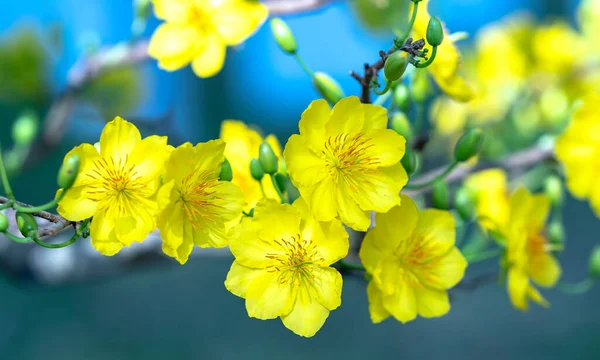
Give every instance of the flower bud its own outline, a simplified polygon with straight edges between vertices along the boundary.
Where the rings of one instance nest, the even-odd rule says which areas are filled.
[[[563,244],[565,240],[564,228],[562,223],[558,221],[554,221],[549,224],[548,229],[548,237],[551,243],[554,244]]]
[[[9,224],[8,220],[4,214],[0,213],[0,232],[4,232],[8,229],[9,225]]]
[[[437,181],[433,184],[432,193],[432,203],[435,208],[445,210],[449,209],[449,191],[448,186],[443,179]]]
[[[297,50],[297,46],[295,38],[292,32],[286,23],[282,19],[278,18],[273,18],[270,20],[271,30],[276,42],[281,49],[285,52],[289,54],[295,54]]]
[[[264,176],[264,171],[258,159],[254,158],[253,158],[250,163],[250,168],[251,174],[254,179],[258,181],[261,181]]]
[[[478,128],[467,131],[458,141],[455,148],[454,154],[456,162],[463,162],[478,154],[480,152],[483,142],[483,131]]]
[[[37,116],[34,112],[26,111],[20,115],[13,125],[12,132],[14,142],[18,145],[28,145],[32,143],[35,139],[38,133],[39,127],[39,121]]]
[[[410,92],[408,88],[405,84],[398,84],[395,89],[393,95],[393,100],[398,107],[400,109],[407,114],[409,112],[411,104],[411,99]]]
[[[408,57],[402,51],[397,51],[390,55],[386,60],[384,66],[384,74],[388,81],[396,81],[400,79],[404,73],[408,65]]]
[[[592,278],[596,280],[596,279],[600,278],[600,246],[595,246],[590,256],[589,261],[589,274]]]
[[[227,158],[224,158],[224,160],[222,164],[221,171],[219,176],[219,180],[224,181],[231,181],[233,176],[232,172],[232,168],[230,163]]]
[[[457,211],[460,216],[465,220],[469,220],[473,218],[475,211],[475,204],[473,199],[472,194],[467,188],[461,187],[455,192],[454,203],[454,207]]]
[[[68,189],[72,186],[75,181],[78,174],[80,163],[80,157],[77,155],[71,155],[64,161],[58,173],[57,182],[59,187],[63,189]]]
[[[29,235],[38,230],[38,226],[36,221],[34,217],[29,213],[25,213],[17,212],[16,215],[16,219],[17,225],[22,235],[29,238]]]
[[[151,14],[151,0],[134,0],[134,12],[136,17],[144,18],[148,18]]]
[[[328,74],[320,72],[315,72],[313,76],[313,84],[320,94],[325,99],[331,103],[335,104],[340,100],[345,97],[345,95],[339,84],[332,78]]]
[[[563,201],[563,186],[562,182],[559,177],[555,176],[550,176],[545,180],[544,185],[544,191],[550,200],[553,206],[557,207],[562,205]]]
[[[411,125],[406,115],[402,112],[396,112],[390,120],[390,128],[392,129],[407,140],[411,139],[413,134]]]
[[[439,46],[443,41],[444,35],[443,28],[441,23],[437,17],[431,17],[429,21],[428,26],[426,32],[426,38],[428,43],[432,46]]]
[[[401,163],[405,170],[409,176],[413,174],[418,170],[420,163],[420,161],[417,153],[413,151],[410,147],[407,147],[404,155],[401,161]]]
[[[278,171],[278,159],[274,152],[272,148],[267,142],[263,142],[259,148],[259,161],[264,173],[272,175]]]

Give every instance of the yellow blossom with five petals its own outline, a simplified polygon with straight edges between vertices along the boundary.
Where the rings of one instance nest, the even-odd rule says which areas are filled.
[[[367,271],[373,276],[367,287],[370,314],[373,322],[378,323],[391,316],[403,323],[413,320],[418,315],[428,318],[441,316],[447,313],[450,308],[447,290],[453,287],[463,278],[468,262],[455,246],[455,222],[453,216],[447,211],[431,209],[419,211],[414,201],[403,194],[401,204],[384,214],[377,214],[375,227],[369,230],[360,249],[360,258]]]
[[[231,227],[238,223],[242,212],[243,202],[242,195],[238,187],[228,181],[219,181],[219,175],[224,158],[225,143],[221,140],[214,140],[206,143],[200,143],[195,146],[189,143],[184,144],[172,151],[171,155],[165,164],[166,170],[163,180],[164,184],[159,191],[157,197],[161,212],[158,218],[158,226],[163,242],[163,249],[164,253],[174,258],[182,264],[186,263],[194,245],[204,248],[210,247],[219,248],[227,246],[228,240],[231,235]]]
[[[76,147],[66,155],[65,159],[72,155],[78,155],[80,159],[80,170],[75,182],[58,204],[58,213],[70,221],[80,221],[93,217],[90,228],[91,242],[95,249],[105,255],[110,256],[120,251],[123,246],[129,246],[134,242],[142,242],[148,234],[156,228],[156,216],[158,212],[156,193],[159,187],[159,178],[164,170],[164,164],[170,153],[166,136],[152,136],[142,139],[139,131],[134,125],[117,116],[113,121],[106,124],[100,137],[99,150],[92,144],[83,144]]]
[[[326,100],[314,100],[303,113],[299,125],[300,135],[292,135],[289,139],[284,151],[284,157],[291,180],[316,216],[319,221],[330,221],[337,216],[348,226],[355,230],[366,231],[370,224],[369,211],[385,212],[400,203],[399,192],[408,180],[407,174],[400,163],[405,151],[405,139],[392,130],[386,129],[387,121],[386,110],[379,106],[361,103],[356,96],[341,99],[331,110]]]
[[[272,148],[279,161],[279,169],[283,168],[282,164],[281,147],[276,137],[271,133],[263,139],[258,132],[250,128],[240,121],[230,120],[226,120],[221,124],[220,137],[226,143],[225,152],[225,156],[231,164],[233,175],[232,182],[239,187],[242,191],[246,205],[245,211],[252,209],[255,205],[263,196],[260,183],[252,177],[250,170],[250,163],[253,158],[258,158],[260,145],[263,141],[268,143]],[[267,174],[261,181],[267,198],[275,199],[279,200],[279,196],[274,188],[271,180]]]
[[[245,299],[247,312],[250,317],[266,320],[280,317],[284,325],[296,334],[310,338],[322,327],[330,312],[341,305],[342,277],[338,271],[330,266],[347,255],[349,246],[348,235],[339,220],[335,219],[329,222],[320,222],[315,219],[303,199],[299,198],[292,205],[282,204],[270,199],[263,199],[255,206],[254,218],[244,218],[239,228],[241,234],[230,242],[230,248],[235,258],[225,282],[226,288],[234,294]]]
[[[197,76],[204,78],[214,76],[222,69],[225,58],[227,46],[239,45],[254,33],[267,18],[268,10],[266,6],[257,1],[241,0],[153,0],[155,13],[157,17],[166,21],[158,27],[151,38],[148,50],[149,55],[158,60],[159,67],[168,71],[177,70],[191,63],[192,69]]]

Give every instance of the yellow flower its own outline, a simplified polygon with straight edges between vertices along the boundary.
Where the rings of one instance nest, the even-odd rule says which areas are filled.
[[[152,136],[143,139],[135,126],[117,116],[113,121],[107,123],[101,134],[99,150],[91,144],[83,144],[70,151],[65,158],[73,154],[79,155],[81,159],[80,170],[75,183],[59,203],[58,212],[68,220],[79,221],[93,217],[90,229],[91,243],[101,253],[108,256],[116,254],[124,246],[129,246],[134,242],[140,242],[157,227],[155,219],[158,212],[156,195],[159,185],[159,178],[164,170],[164,164],[170,153],[166,137]]]
[[[148,52],[150,56],[158,60],[159,67],[168,71],[172,71],[182,68],[191,62],[192,68],[195,74],[200,77],[210,77],[215,75],[222,69],[225,57],[226,47],[240,44],[253,34],[264,22],[268,14],[267,7],[257,1],[237,0],[153,0],[155,13],[157,17],[166,21],[157,28],[150,41]]]
[[[557,158],[562,162],[566,170],[567,186],[573,195],[579,198],[589,199],[596,214],[600,218],[600,180],[597,176],[600,172],[600,109],[598,105],[600,101],[600,95],[593,94],[586,97],[582,106],[575,112],[570,125],[562,136],[558,139],[555,150]]]
[[[262,199],[255,207],[254,218],[245,218],[240,225],[240,236],[231,240],[230,247],[235,259],[225,281],[226,288],[234,294],[245,299],[247,312],[250,317],[266,320],[280,317],[284,325],[296,334],[307,337],[313,336],[323,325],[330,312],[341,305],[342,275],[330,265],[345,257],[349,247],[348,236],[339,220],[324,223],[316,221],[304,201],[300,198],[291,205],[281,204],[273,200]]]
[[[508,188],[506,175],[504,171],[500,169],[491,169],[478,172],[468,177],[465,181],[464,185],[469,190],[473,197],[476,204],[476,215],[482,228],[490,230],[498,231],[507,224],[509,217],[509,207]]]
[[[508,273],[508,291],[512,304],[517,308],[524,311],[528,309],[527,299],[530,299],[546,307],[550,305],[530,282],[530,278],[538,285],[544,287],[553,287],[559,278],[561,273],[560,263],[550,254],[549,244],[542,234],[550,208],[550,201],[545,195],[532,195],[524,188],[520,188],[510,197],[510,218],[505,231],[507,259],[509,268]]]
[[[220,137],[226,143],[225,152],[225,156],[232,166],[233,176],[232,182],[239,187],[242,191],[246,205],[245,211],[249,211],[263,196],[259,182],[253,178],[250,172],[250,161],[254,158],[258,158],[260,145],[264,140],[273,148],[275,155],[279,158],[280,170],[282,164],[281,147],[276,137],[271,134],[264,139],[254,130],[247,127],[243,122],[230,120],[227,120],[222,122]],[[262,184],[267,198],[280,200],[269,176],[266,174],[262,180]]]
[[[405,139],[392,130],[386,129],[387,120],[386,111],[383,107],[367,104],[361,104],[356,96],[341,99],[332,110],[325,100],[317,100],[312,102],[302,115],[299,125],[300,135],[292,135],[289,139],[284,151],[284,156],[290,178],[319,221],[330,221],[338,215],[343,223],[356,230],[363,231],[369,227],[370,219],[368,211],[385,212],[400,203],[399,191],[407,183],[407,174],[399,162],[405,151]]]
[[[404,323],[415,319],[417,315],[428,318],[441,316],[447,313],[450,308],[447,290],[455,286],[463,277],[468,262],[455,246],[455,224],[454,219],[450,212],[430,209],[419,212],[415,203],[407,195],[402,195],[401,205],[393,208],[388,213],[376,215],[376,226],[368,232],[360,250],[360,258],[367,271],[373,276],[367,288],[371,318],[374,323],[378,323],[391,316]]]
[[[564,22],[556,22],[549,25],[537,27],[532,39],[532,51],[539,70],[555,74],[567,74],[573,71],[574,66],[580,57],[585,51],[583,40],[577,32]],[[565,52],[565,44],[568,44],[569,50]]]
[[[243,204],[242,195],[238,187],[228,181],[218,181],[219,175],[224,158],[225,143],[221,140],[215,140],[205,143],[199,143],[195,147],[189,143],[185,143],[173,151],[166,164],[166,171],[162,181],[166,184],[160,188],[157,197],[161,212],[158,218],[158,225],[163,241],[163,251],[168,255],[174,258],[182,264],[186,262],[195,244],[201,248],[212,247],[218,248],[227,246],[230,228],[238,222],[241,215]]]
[[[460,54],[457,48],[449,36],[449,34],[444,28],[444,40],[437,50],[437,56],[431,65],[427,68],[431,73],[436,82],[444,92],[456,100],[461,101],[469,101],[474,97],[475,93],[473,87],[458,75],[458,67],[460,60]],[[426,38],[426,33],[428,24],[431,17],[428,11],[428,4],[429,0],[424,0],[419,3],[419,7],[413,29],[415,39]],[[431,54],[431,47],[426,46]],[[412,7],[410,12],[412,14]]]

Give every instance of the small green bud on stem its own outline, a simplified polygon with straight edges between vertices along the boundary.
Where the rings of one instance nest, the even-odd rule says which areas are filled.
[[[483,131],[478,128],[476,129],[472,129],[467,131],[458,141],[455,148],[454,154],[456,162],[463,162],[468,160],[472,157],[476,155],[480,152],[483,142]]]
[[[398,84],[395,89],[393,95],[393,100],[400,110],[406,113],[410,110],[411,102],[411,97],[410,92],[408,88],[405,84]]]
[[[589,275],[595,280],[597,280],[600,276],[600,246],[596,246],[592,251],[592,252],[589,259]]]
[[[544,185],[544,192],[549,198],[553,206],[558,207],[562,205],[563,201],[563,186],[562,182],[558,176],[550,176],[545,180]]]
[[[401,112],[396,112],[390,120],[390,128],[400,135],[404,137],[407,141],[412,138],[413,134],[412,127],[406,115]]]
[[[385,61],[384,68],[384,72],[385,76],[388,81],[396,81],[400,79],[404,73],[408,65],[408,56],[401,51],[397,51],[390,55]]]
[[[464,220],[468,220],[472,219],[475,213],[475,206],[471,192],[465,187],[461,187],[455,192],[454,203],[454,207],[458,213]]]
[[[315,72],[313,75],[313,83],[315,87],[324,99],[334,104],[341,100],[345,95],[339,84],[332,78],[328,74],[321,72]]]
[[[278,159],[274,152],[272,148],[267,142],[263,142],[259,147],[259,161],[263,171],[267,174],[272,175],[278,172]]]
[[[222,164],[221,171],[219,176],[219,180],[224,181],[231,181],[233,176],[232,169],[231,165],[227,158],[224,158],[224,160]]]
[[[297,51],[297,46],[295,38],[292,32],[286,23],[282,19],[278,18],[272,18],[270,21],[271,30],[276,42],[281,49],[285,52],[289,54],[295,54]]]
[[[441,23],[437,17],[431,17],[429,21],[428,26],[426,32],[426,38],[428,43],[432,46],[440,46],[443,41],[444,35],[443,28]]]
[[[71,155],[64,161],[59,171],[57,179],[58,186],[64,190],[68,189],[72,186],[76,179],[78,174],[80,163],[80,157],[77,155]]]
[[[0,213],[0,232],[4,232],[8,229],[9,225],[8,219],[7,218],[4,214]]]
[[[30,111],[26,111],[20,115],[13,125],[12,132],[14,142],[18,145],[28,145],[32,143],[35,139],[38,133],[39,129],[39,121],[37,116],[34,112]]]
[[[34,232],[38,231],[38,226],[36,221],[34,217],[29,213],[25,213],[17,212],[16,215],[16,219],[17,225],[20,231],[23,236],[28,237]]]
[[[432,203],[435,208],[445,210],[449,209],[449,191],[448,186],[445,181],[442,179],[435,182],[432,189]]]
[[[254,179],[258,181],[261,181],[264,176],[264,171],[258,159],[254,158],[253,158],[250,163],[250,168],[251,174]]]
[[[409,176],[413,174],[418,170],[420,163],[420,161],[418,157],[418,154],[411,149],[413,148],[407,147],[404,155],[401,161],[401,163],[404,168]]]

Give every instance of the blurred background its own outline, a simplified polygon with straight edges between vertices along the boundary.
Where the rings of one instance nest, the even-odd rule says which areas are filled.
[[[160,359],[343,359],[386,358],[600,359],[600,288],[581,296],[569,296],[553,290],[543,292],[553,306],[548,310],[533,306],[528,314],[513,310],[505,290],[491,283],[473,290],[465,288],[452,291],[452,311],[441,319],[419,319],[406,325],[389,320],[379,325],[370,324],[364,279],[350,273],[345,278],[342,307],[332,313],[322,330],[311,340],[300,338],[285,329],[279,321],[261,321],[247,318],[243,300],[228,293],[222,284],[232,260],[226,251],[200,251],[183,267],[154,251],[160,239],[153,237],[141,246],[109,259],[98,256],[84,239],[70,247],[57,250],[17,246],[0,237],[0,359],[43,360]],[[65,113],[64,122],[48,138],[42,122],[43,146],[12,152],[6,162],[13,165],[13,187],[21,201],[38,204],[55,195],[55,174],[68,150],[83,142],[95,143],[105,122],[118,115],[138,124],[143,134],[169,135],[172,145],[218,138],[221,120],[238,119],[276,134],[282,143],[297,130],[297,120],[310,101],[319,97],[303,70],[277,47],[266,25],[238,48],[228,50],[225,68],[218,76],[208,79],[196,78],[189,67],[171,74],[158,69],[155,61],[145,61],[104,73],[72,97],[68,90],[89,68],[90,59],[108,55],[122,59],[125,49],[131,50],[139,40],[148,39],[159,22],[151,15],[145,30],[132,34],[134,9],[130,0],[35,0],[19,2],[0,0],[0,139],[4,148],[12,147],[11,126],[24,110],[46,120],[50,111]],[[340,0],[314,11],[284,17],[296,35],[302,55],[314,70],[327,72],[339,82],[348,96],[360,93],[360,87],[347,73],[377,59],[378,50],[391,46],[391,29],[370,27],[371,12],[387,0]],[[443,19],[451,32],[465,31],[473,35],[485,25],[517,12],[526,12],[539,21],[561,18],[575,26],[577,0],[431,0],[430,13]],[[568,198],[564,215],[568,249],[561,256],[565,279],[575,281],[586,277],[588,253],[598,239],[600,224],[586,204]],[[498,264],[474,265],[469,274],[486,274]],[[66,98],[61,109],[51,105]],[[463,42],[468,49],[472,39]]]

